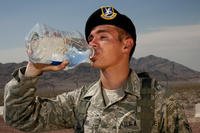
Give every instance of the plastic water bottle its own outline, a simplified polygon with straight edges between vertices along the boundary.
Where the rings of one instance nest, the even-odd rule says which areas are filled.
[[[72,32],[60,31],[56,29],[49,27],[48,25],[42,24],[37,23],[30,31],[26,37],[25,40],[26,47],[27,49],[27,53],[30,61],[34,63],[50,64],[55,65],[59,65],[62,61],[67,60],[69,61],[69,64],[67,68],[70,69],[75,67],[82,63],[90,63],[90,59],[94,54],[94,50],[90,47],[89,46],[84,38],[84,36],[79,32]]]

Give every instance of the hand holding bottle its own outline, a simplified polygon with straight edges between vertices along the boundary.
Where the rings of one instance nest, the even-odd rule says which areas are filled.
[[[67,60],[64,60],[61,64],[57,65],[44,64],[38,63],[33,63],[29,61],[27,65],[25,73],[25,77],[35,77],[42,74],[43,72],[54,71],[59,71],[64,69],[69,63]]]

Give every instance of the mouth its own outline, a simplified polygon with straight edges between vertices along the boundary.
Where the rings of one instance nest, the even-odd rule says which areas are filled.
[[[91,58],[90,56],[90,61],[94,62],[96,57],[94,54]]]
[[[98,54],[97,50],[95,49],[93,49],[93,51],[90,57],[90,59],[93,63],[95,61]]]
[[[97,51],[93,48],[90,48],[90,56],[89,57],[90,59],[94,57],[96,52]]]

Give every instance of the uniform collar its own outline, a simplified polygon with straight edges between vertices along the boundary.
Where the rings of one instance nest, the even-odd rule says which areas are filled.
[[[95,95],[96,92],[97,94],[98,89],[101,89],[101,83],[99,79],[95,84],[92,85],[84,96],[84,98],[91,97]]]
[[[129,76],[127,81],[124,83],[123,88],[125,92],[131,94],[131,95],[135,95],[139,97],[140,97],[140,89],[141,85],[140,87],[140,81],[136,73],[132,70],[130,70]]]
[[[136,95],[136,96],[140,97],[140,81],[136,73],[132,70],[130,70],[130,73],[127,81],[123,84],[122,89],[123,87],[124,92],[132,95]],[[94,84],[93,84],[84,96],[84,98],[91,97],[95,95],[99,90],[100,88],[101,90],[101,81],[99,80]]]

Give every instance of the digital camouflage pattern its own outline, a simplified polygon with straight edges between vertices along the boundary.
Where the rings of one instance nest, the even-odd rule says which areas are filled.
[[[77,90],[59,95],[55,98],[47,99],[49,98],[42,98],[35,95],[36,88],[35,87],[38,77],[34,78],[26,78],[23,74],[26,68],[21,68],[13,73],[14,78],[5,86],[4,103],[4,118],[7,123],[21,130],[29,132],[37,132],[67,128],[74,128],[77,133],[81,132],[92,133],[132,133],[188,133],[192,132],[184,113],[183,109],[173,96],[166,97],[160,87],[152,82],[153,90],[153,95],[146,95],[141,90],[141,81],[134,72],[131,73],[127,81],[123,86],[124,93],[122,97],[112,104],[108,106],[105,105],[102,93],[100,80],[89,86],[85,86]],[[144,102],[143,97],[147,98],[146,96],[150,98]]]

